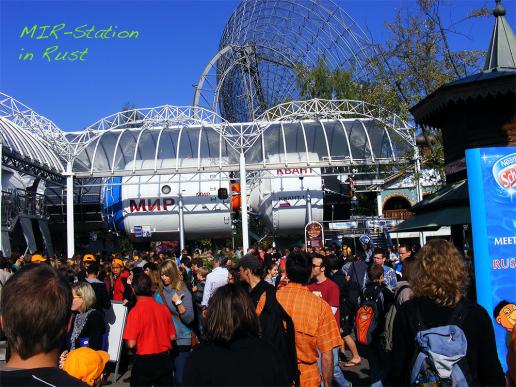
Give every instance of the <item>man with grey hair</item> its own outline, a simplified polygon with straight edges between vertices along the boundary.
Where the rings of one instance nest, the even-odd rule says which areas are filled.
[[[224,256],[220,255],[214,259],[214,267],[212,271],[207,275],[206,280],[203,297],[201,305],[202,305],[203,309],[208,308],[209,300],[217,288],[226,285],[228,282],[228,271],[226,265],[228,258]]]

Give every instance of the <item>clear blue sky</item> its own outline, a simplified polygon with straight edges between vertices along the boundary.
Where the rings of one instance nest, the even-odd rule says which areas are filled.
[[[79,1],[72,0],[48,1],[0,0],[0,90],[24,103],[39,113],[51,119],[63,130],[80,130],[101,118],[116,112],[127,103],[143,108],[166,104],[179,105],[192,105],[193,87],[206,64],[215,53],[225,24],[239,2],[232,0],[189,1],[170,0],[154,1]],[[398,7],[414,5],[412,0],[345,0],[337,2],[378,42],[386,38],[385,22],[392,20]],[[59,40],[19,38],[24,26],[66,23],[65,31],[86,24],[102,28],[118,25],[118,30],[139,30],[139,39],[122,40],[76,39],[60,34]],[[490,17],[463,24],[458,27],[468,38],[458,35],[453,37],[451,42],[455,49],[469,49],[486,50],[494,19]],[[494,0],[445,0],[441,15],[446,20],[460,21],[471,9],[486,5],[493,9]],[[40,57],[46,48],[57,44],[62,51],[88,50],[82,62],[50,62]],[[516,0],[503,0],[512,27],[516,29]],[[18,57],[22,50],[36,54],[32,61],[20,61]]]

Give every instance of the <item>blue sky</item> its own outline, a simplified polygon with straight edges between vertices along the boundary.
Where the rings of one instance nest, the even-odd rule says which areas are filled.
[[[206,64],[216,52],[224,25],[239,2],[231,0],[189,1],[170,0],[154,1],[80,1],[71,0],[48,1],[0,0],[0,90],[24,103],[39,113],[51,119],[63,130],[80,130],[101,118],[116,112],[127,103],[142,107],[165,105],[191,105],[194,91],[193,87]],[[343,0],[337,2],[377,41],[382,41],[387,35],[385,22],[392,20],[398,7],[413,6],[412,0]],[[85,24],[99,28],[117,26],[119,30],[138,30],[138,39],[85,40],[60,35],[58,40],[19,38],[24,25],[55,25],[61,23],[67,24],[63,32]],[[450,41],[455,49],[469,49],[486,50],[494,21],[492,17],[461,24],[458,29],[467,36],[454,35]],[[442,10],[443,20],[459,21],[472,9],[485,5],[492,9],[495,0],[445,0]],[[49,61],[40,57],[46,48],[57,44],[60,51],[81,51],[88,47],[88,53],[83,55],[84,61],[67,62]],[[504,0],[511,26],[516,29],[516,0]],[[22,61],[18,59],[22,50],[36,54],[33,60]]]

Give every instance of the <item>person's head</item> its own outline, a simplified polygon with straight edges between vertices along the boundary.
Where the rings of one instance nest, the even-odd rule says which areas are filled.
[[[378,265],[384,265],[385,259],[385,257],[383,249],[379,248],[375,248],[373,254],[373,262]]]
[[[294,253],[289,254],[286,261],[286,270],[287,276],[291,282],[302,284],[307,284],[310,278],[312,268],[311,265],[311,260],[304,252],[299,251]]]
[[[72,300],[72,291],[65,278],[49,265],[27,265],[7,281],[3,287],[0,308],[2,329],[6,335],[10,350],[25,360],[36,355],[59,350],[66,337],[70,321]]]
[[[0,270],[3,270],[10,271],[10,267],[9,262],[7,259],[2,256],[0,258]]]
[[[438,304],[446,306],[455,306],[466,293],[469,283],[468,273],[463,259],[456,247],[451,243],[447,241],[439,239],[435,239],[430,241],[421,249],[416,257],[416,261],[414,275],[414,279],[411,283],[414,297],[428,297]]]
[[[228,271],[228,280],[227,282],[231,284],[238,283],[241,279],[240,280],[239,270],[234,268],[230,268]]]
[[[158,272],[158,267],[155,263],[151,262],[147,262],[143,267],[145,274],[150,275],[151,272],[154,271]]]
[[[384,280],[384,270],[383,266],[375,263],[368,267],[367,273],[369,280],[372,282],[382,283]]]
[[[242,257],[235,268],[237,269],[239,274],[240,280],[245,282],[251,285],[252,278],[259,280],[263,275],[263,264],[259,258],[251,254],[247,254],[243,257]]]
[[[163,286],[170,286],[175,289],[179,290],[183,289],[184,285],[183,281],[176,263],[175,260],[167,259],[161,263],[159,268],[160,272],[160,275]]]
[[[278,266],[276,263],[272,263],[266,266],[265,275],[271,277],[269,278],[273,278],[277,276],[278,274]]]
[[[325,261],[323,257],[319,255],[314,255],[311,260],[312,264],[311,267],[311,278],[315,279],[319,281],[324,280],[326,277],[326,266],[324,261]]]
[[[226,345],[236,338],[248,335],[258,336],[259,332],[259,323],[253,303],[246,291],[240,286],[236,284],[228,284],[218,288],[210,299],[210,302],[206,312],[205,331],[206,341],[221,345]]]
[[[47,260],[43,255],[39,254],[33,254],[31,257],[31,263],[43,263],[47,261]]]
[[[123,261],[122,260],[118,258],[114,258],[111,263],[111,271],[115,277],[118,277],[121,273],[123,269],[124,265]]]
[[[83,347],[72,350],[68,353],[63,364],[63,370],[72,376],[86,383],[91,386],[101,386],[102,377],[105,366],[109,359],[110,358],[108,353],[103,351],[96,351],[88,347]]]
[[[218,255],[213,261],[214,267],[225,267],[228,260],[228,257],[222,255]]]
[[[416,259],[412,256],[404,260],[403,266],[403,270],[402,279],[410,283],[416,279],[415,276]]]
[[[151,278],[142,271],[138,271],[140,272],[135,273],[131,285],[136,296],[139,297],[143,296],[144,297],[153,297],[153,289],[152,282]]]
[[[95,293],[91,285],[87,282],[81,282],[73,285],[72,290],[73,301],[71,309],[75,312],[84,313],[94,305],[96,301]]]
[[[410,257],[412,254],[411,248],[408,245],[404,244],[400,244],[399,247],[398,251],[400,259],[402,262],[406,259]]]
[[[209,272],[208,269],[207,269],[203,267],[199,267],[196,272],[196,278],[198,281],[202,281],[205,280],[208,273]]]
[[[497,323],[499,324],[510,332],[512,332],[513,328],[516,323],[516,305],[509,302],[505,300],[503,300],[495,307],[493,315]]]
[[[203,262],[201,258],[193,258],[191,262],[191,270],[194,272],[196,272],[198,269],[203,267]]]
[[[186,270],[191,268],[191,260],[189,257],[183,256],[180,261],[180,265],[183,270]]]
[[[97,277],[99,273],[100,269],[99,265],[97,262],[93,262],[86,268],[86,272],[89,277]]]
[[[339,270],[339,261],[338,257],[334,254],[330,254],[325,257],[325,266],[329,273],[330,272],[334,272],[338,270]]]

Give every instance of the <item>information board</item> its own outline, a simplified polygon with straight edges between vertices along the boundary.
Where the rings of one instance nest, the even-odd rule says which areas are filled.
[[[506,358],[507,354],[507,339],[511,334],[516,318],[516,147],[498,147],[466,150],[466,156],[473,239],[477,300],[487,311],[493,321],[499,358],[505,371],[507,368]]]

